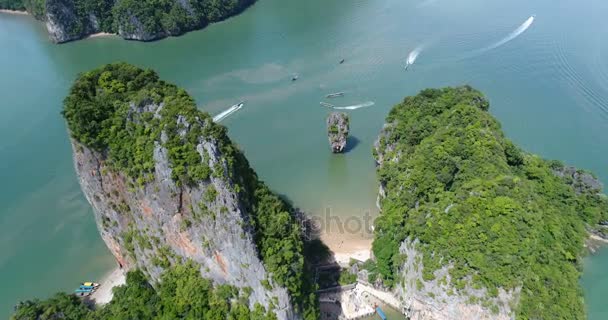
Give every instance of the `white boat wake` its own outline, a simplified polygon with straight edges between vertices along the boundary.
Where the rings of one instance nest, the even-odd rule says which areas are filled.
[[[532,15],[521,25],[507,36],[501,40],[479,51],[484,52],[489,51],[497,48],[515,39],[522,34],[527,30],[528,30],[533,23],[535,19],[536,15]]]
[[[368,101],[360,104],[342,107],[332,107],[333,109],[342,110],[354,110],[375,105],[375,102],[371,101]]]
[[[239,102],[241,103],[236,104],[224,111],[217,115],[213,117],[213,121],[215,122],[219,122],[223,120],[237,111],[243,108],[244,104],[244,102]]]
[[[419,46],[409,53],[408,57],[406,61],[406,65],[405,67],[406,69],[410,66],[414,64],[417,59],[423,48],[422,46]]]

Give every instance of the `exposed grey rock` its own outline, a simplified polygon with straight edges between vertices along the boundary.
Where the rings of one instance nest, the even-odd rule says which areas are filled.
[[[99,23],[97,18],[94,14],[90,13],[83,17],[79,16],[73,0],[47,0],[45,4],[45,9],[46,13],[45,18],[46,25],[51,41],[61,43],[80,39],[90,34],[99,32]]]
[[[405,261],[399,269],[400,274],[393,293],[402,301],[405,314],[413,320],[496,319],[503,320],[514,319],[514,313],[511,306],[517,305],[520,288],[508,292],[500,288],[498,296],[494,298],[490,296],[485,288],[477,289],[468,284],[464,289],[458,290],[450,285],[451,281],[449,270],[449,264],[434,272],[435,279],[430,281],[424,281],[422,274],[423,269],[422,260],[422,253],[416,248],[419,244],[418,239],[407,239],[402,242],[399,251],[405,257]],[[387,139],[396,123],[390,123],[385,125],[378,139],[374,145],[374,157],[377,165],[381,166],[388,162],[399,161],[401,154],[397,152],[393,141]],[[382,200],[387,197],[386,182],[381,180],[377,202],[377,206],[381,211]],[[448,215],[452,205],[448,205],[443,211]],[[495,306],[495,310],[489,309],[486,305]],[[396,192],[404,192],[400,187]],[[374,284],[381,287],[381,282]]]
[[[249,216],[245,210],[245,201],[235,187],[235,182],[229,180],[228,175],[213,175],[208,179],[189,186],[179,186],[174,182],[166,148],[156,141],[153,155],[155,170],[152,179],[139,185],[120,172],[113,171],[107,164],[103,154],[88,148],[73,140],[74,162],[78,178],[85,196],[94,209],[95,219],[103,239],[121,267],[126,270],[141,269],[153,282],[158,281],[163,271],[171,265],[190,259],[200,265],[201,274],[219,284],[229,284],[240,288],[251,287],[250,306],[259,303],[268,309],[274,303],[275,311],[279,319],[292,319],[296,317],[286,289],[274,283],[259,257]],[[209,167],[226,172],[229,168],[216,141],[209,137],[200,137],[196,150]],[[139,108],[133,108],[133,112],[156,112],[162,106],[150,104]],[[270,283],[271,289],[261,284],[266,281]],[[176,121],[188,126],[183,118]]]
[[[332,112],[326,119],[329,141],[332,152],[337,153],[343,152],[347,142],[347,138],[349,133],[349,118],[346,113],[338,112]]]
[[[588,172],[580,170],[574,167],[570,166],[561,166],[552,168],[555,175],[561,178],[568,184],[571,186],[577,195],[587,192],[600,193],[603,188],[602,184],[598,179]]]
[[[516,304],[519,295],[520,289],[508,292],[500,288],[498,296],[494,298],[490,296],[485,288],[476,289],[469,285],[458,291],[450,285],[451,279],[449,272],[450,267],[444,267],[434,272],[435,279],[430,281],[424,281],[422,277],[422,254],[415,248],[419,244],[417,240],[406,239],[401,245],[400,252],[407,258],[400,269],[401,275],[401,282],[395,287],[395,294],[404,303],[404,310],[411,320],[420,320],[487,319],[507,320],[514,319],[514,313],[511,306]],[[483,300],[498,309],[493,311],[483,305]]]

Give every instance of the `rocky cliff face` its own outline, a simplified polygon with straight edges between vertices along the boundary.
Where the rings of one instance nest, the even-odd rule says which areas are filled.
[[[119,63],[85,74],[73,88],[64,112],[72,135],[75,168],[84,194],[94,209],[95,219],[103,239],[123,270],[141,269],[154,284],[168,266],[190,260],[200,265],[201,274],[219,284],[228,284],[251,291],[249,305],[258,303],[275,312],[280,320],[297,318],[291,295],[300,290],[303,260],[301,255],[302,245],[298,229],[284,203],[274,195],[259,181],[240,152],[234,148],[221,127],[212,122],[211,117],[196,110],[189,97],[174,87],[157,80],[156,74]],[[97,104],[94,108],[102,118],[81,120],[92,115],[85,107]],[[108,124],[103,128],[90,128],[92,122]],[[99,142],[106,135],[117,135],[107,141]],[[91,90],[79,91],[96,84],[100,86]],[[270,226],[281,230],[271,235]],[[132,94],[125,92],[126,87]]]
[[[346,113],[338,112],[332,112],[327,118],[326,122],[327,126],[328,134],[329,141],[332,152],[337,153],[343,152],[345,148],[347,143],[347,139],[349,132],[349,118]]]
[[[96,33],[101,31],[97,16],[93,12],[79,13],[76,8],[73,0],[47,0],[46,3],[45,17],[44,17],[48,33],[51,40],[56,43],[61,43],[81,39],[91,34]]]
[[[294,317],[287,290],[275,284],[258,256],[258,250],[254,243],[252,229],[240,195],[234,191],[234,182],[215,177],[192,186],[178,187],[172,179],[167,150],[158,143],[154,149],[155,172],[153,180],[140,187],[134,187],[130,179],[120,172],[115,172],[107,167],[103,154],[85,147],[76,141],[72,141],[75,167],[84,194],[94,209],[95,219],[103,239],[123,270],[141,269],[154,281],[158,280],[164,269],[173,264],[190,259],[201,265],[201,274],[219,284],[226,283],[242,288],[248,287],[252,289],[251,304],[258,302],[267,308],[274,303],[280,320]],[[214,140],[202,138],[196,148],[201,157],[207,159],[209,166],[224,171],[228,169]],[[163,106],[143,106],[154,113]]]
[[[509,320],[514,318],[512,306],[516,304],[521,288],[507,292],[500,288],[498,296],[490,298],[486,289],[482,288],[475,288],[469,283],[463,288],[457,290],[453,287],[449,271],[451,266],[445,266],[434,272],[435,279],[428,281],[424,280],[422,273],[424,267],[422,263],[423,257],[422,253],[416,248],[419,243],[418,239],[408,239],[400,243],[399,252],[404,258],[404,262],[399,266],[398,283],[392,290],[396,297],[402,302],[403,310],[411,320],[452,320],[456,319],[487,320]],[[385,161],[399,162],[400,154],[393,153],[397,148],[395,144],[388,143],[381,147],[380,140],[389,137],[391,129],[395,127],[397,123],[390,123],[385,125],[378,139],[374,145],[374,154],[377,166],[381,167]],[[387,195],[386,184],[381,179],[377,203],[378,209],[382,210],[380,203]],[[498,306],[493,311],[489,306]],[[446,207],[446,215],[451,208]],[[484,301],[485,303],[476,303],[476,301]]]
[[[514,317],[511,306],[516,303],[520,288],[510,292],[500,289],[497,297],[490,298],[486,288],[475,288],[469,283],[464,289],[456,290],[451,284],[450,267],[444,267],[434,272],[435,279],[430,281],[424,281],[422,273],[422,255],[416,248],[417,242],[408,239],[401,244],[399,251],[406,258],[400,269],[401,283],[394,289],[395,294],[402,302],[407,315],[412,320],[451,320],[456,319],[479,320],[483,319],[490,320],[508,320]],[[484,303],[471,303],[474,301],[484,301]],[[491,310],[490,306],[497,306],[495,310]]]

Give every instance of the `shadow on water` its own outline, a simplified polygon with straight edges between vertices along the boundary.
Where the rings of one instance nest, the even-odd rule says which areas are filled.
[[[360,141],[357,137],[353,136],[349,136],[347,140],[347,143],[344,149],[343,153],[348,153],[355,149],[360,143]]]

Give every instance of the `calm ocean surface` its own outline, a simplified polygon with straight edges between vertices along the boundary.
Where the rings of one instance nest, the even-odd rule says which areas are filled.
[[[377,189],[371,147],[390,108],[404,97],[427,87],[469,84],[483,91],[492,102],[491,111],[502,123],[507,135],[526,150],[593,171],[608,184],[608,19],[608,2],[600,0],[567,1],[423,0],[262,0],[240,16],[197,32],[152,43],[129,42],[113,37],[89,39],[62,45],[50,44],[43,25],[26,16],[0,14],[0,317],[8,315],[18,300],[46,296],[58,290],[72,290],[81,280],[98,279],[115,265],[98,235],[89,206],[82,195],[73,171],[67,134],[60,113],[63,98],[78,73],[116,60],[156,69],[162,78],[187,89],[205,111],[215,114],[244,99],[247,106],[223,121],[262,179],[311,215],[319,215],[329,207],[336,215],[361,217],[366,211],[376,215],[375,202]],[[586,260],[583,282],[591,320],[608,319],[608,274],[608,249]],[[337,106],[367,106],[350,111],[352,142],[346,155],[330,155],[324,121],[329,110],[319,105],[327,93],[345,91],[345,97],[329,101]],[[414,49],[419,54],[406,73],[403,66]],[[290,82],[293,73],[299,74],[299,81]]]

